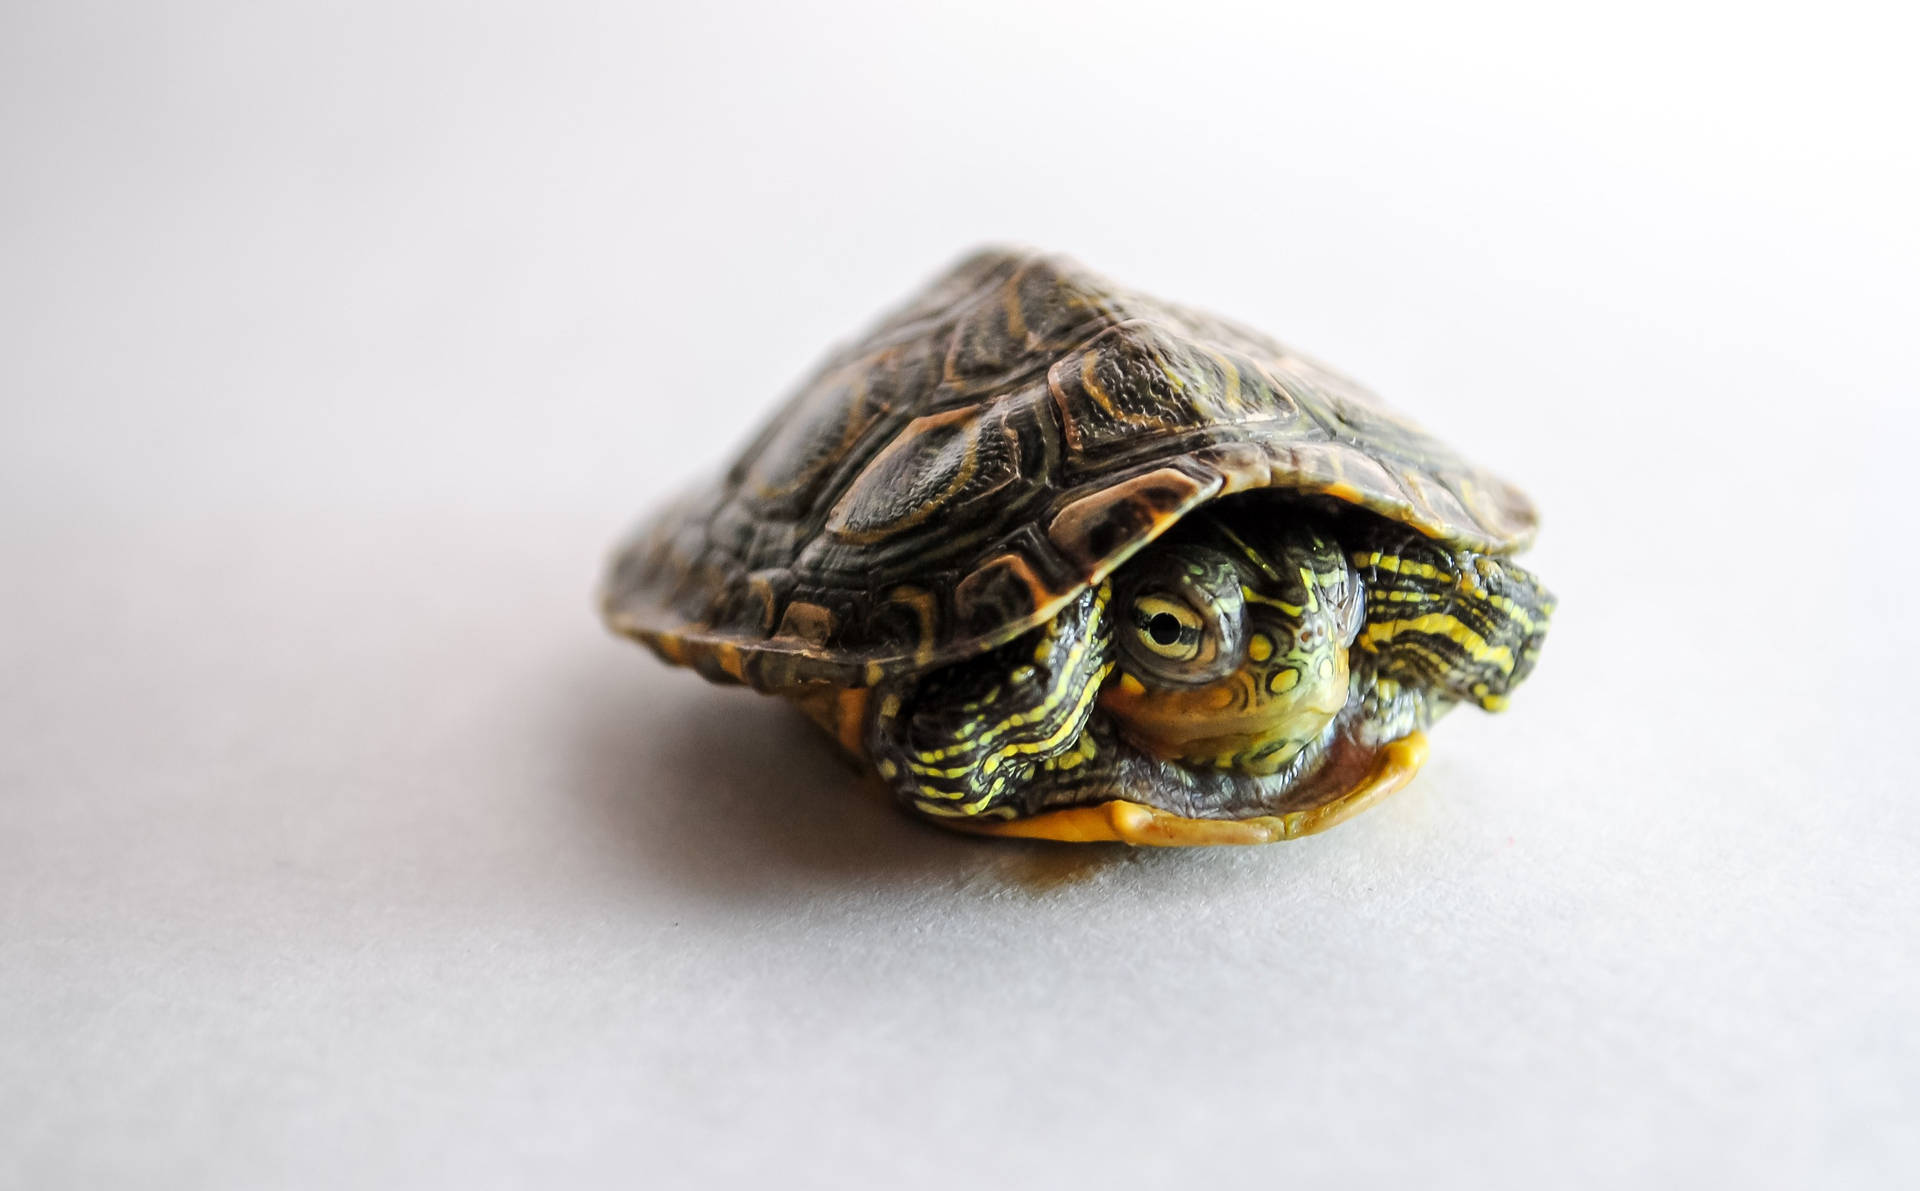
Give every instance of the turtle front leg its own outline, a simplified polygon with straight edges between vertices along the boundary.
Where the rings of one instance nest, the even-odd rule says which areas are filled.
[[[1508,692],[1532,671],[1554,607],[1554,598],[1533,575],[1506,559],[1446,546],[1397,527],[1352,550],[1350,557],[1366,590],[1365,621],[1351,650],[1355,669],[1371,672],[1374,685],[1368,696],[1378,703],[1383,727],[1396,718],[1417,718],[1416,729],[1455,702],[1472,702],[1490,712],[1504,709]]]
[[[878,772],[913,809],[933,817],[957,821],[1009,819],[1023,813],[1019,795],[1038,768],[1078,748],[1112,663],[1112,636],[1107,613],[1108,587],[1088,591],[1042,628],[985,655],[876,693],[869,733],[869,754]]]

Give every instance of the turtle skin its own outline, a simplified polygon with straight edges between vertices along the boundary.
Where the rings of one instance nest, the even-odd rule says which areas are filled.
[[[986,653],[1045,623],[1196,509],[1235,494],[1265,490],[1329,510],[1360,509],[1436,541],[1498,557],[1527,546],[1538,521],[1528,497],[1395,413],[1357,383],[1253,330],[1126,289],[1061,256],[992,249],[965,258],[854,343],[840,349],[792,395],[721,477],[678,498],[618,549],[602,590],[603,615],[611,628],[712,679],[784,694],[865,687]]]

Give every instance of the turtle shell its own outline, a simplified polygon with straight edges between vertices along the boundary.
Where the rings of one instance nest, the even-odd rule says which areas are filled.
[[[993,249],[963,260],[857,342],[840,350],[790,399],[718,481],[696,489],[661,512],[618,552],[602,593],[607,623],[676,663],[773,692],[815,683],[863,687],[904,671],[940,665],[999,645],[1046,620],[1198,506],[1260,488],[1365,509],[1437,538],[1495,554],[1520,549],[1533,535],[1536,512],[1518,489],[1466,461],[1353,382],[1260,334],[1214,317],[1122,289],[1067,259]]]

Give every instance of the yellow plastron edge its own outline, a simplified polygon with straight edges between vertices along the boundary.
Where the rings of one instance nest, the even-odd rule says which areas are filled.
[[[1165,847],[1262,844],[1297,838],[1324,830],[1350,818],[1406,785],[1425,761],[1428,749],[1425,733],[1416,732],[1382,747],[1366,777],[1347,793],[1318,806],[1284,814],[1237,820],[1190,819],[1133,802],[1118,799],[1097,805],[1052,811],[1023,819],[997,822],[943,820],[943,825],[982,834],[1072,842],[1120,842],[1138,846]]]

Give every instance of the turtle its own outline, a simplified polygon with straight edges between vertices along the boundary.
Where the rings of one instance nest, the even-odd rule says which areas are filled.
[[[1522,491],[1462,457],[1343,375],[1238,323],[1122,287],[1063,255],[990,247],[965,257],[819,366],[720,474],[671,501],[617,547],[600,589],[605,623],[675,665],[792,700],[910,812],[947,827],[996,836],[1165,846],[1267,843],[1329,828],[1405,784],[1427,756],[1426,729],[1460,703],[1495,712],[1535,667],[1554,597],[1511,557],[1533,541],[1538,514]]]

